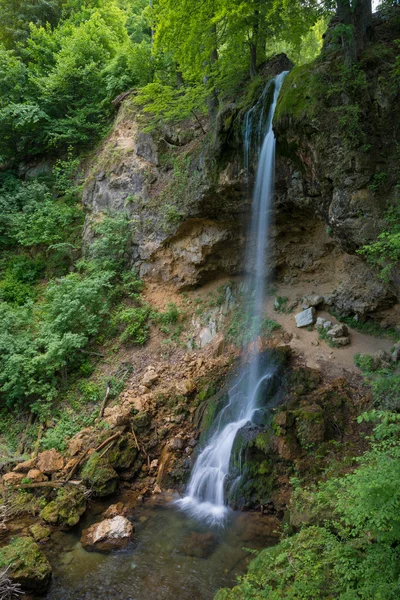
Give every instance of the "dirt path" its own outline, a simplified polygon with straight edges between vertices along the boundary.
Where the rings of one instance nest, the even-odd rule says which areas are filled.
[[[349,327],[351,345],[341,348],[332,348],[323,340],[319,340],[319,335],[317,330],[310,331],[306,328],[296,328],[295,315],[301,311],[301,305],[290,314],[276,312],[273,307],[274,296],[268,302],[267,307],[268,315],[282,326],[288,334],[292,336],[290,344],[295,354],[303,357],[307,366],[325,371],[329,369],[331,373],[343,374],[345,372],[360,373],[359,369],[354,365],[354,355],[358,353],[365,354],[372,354],[380,350],[390,351],[393,344],[393,340],[382,338],[382,339],[367,335],[353,329]],[[328,313],[323,311],[317,311],[317,316],[327,318],[335,324],[339,322]],[[283,294],[284,290],[278,289],[276,294],[289,296],[291,300],[296,296],[292,294],[292,298],[287,294]]]

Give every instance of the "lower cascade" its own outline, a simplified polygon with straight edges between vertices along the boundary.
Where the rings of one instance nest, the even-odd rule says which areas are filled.
[[[227,404],[219,414],[213,426],[211,435],[195,463],[188,486],[187,496],[178,501],[178,505],[193,516],[213,524],[222,524],[225,520],[229,510],[226,504],[226,483],[229,472],[233,445],[238,432],[248,423],[253,421],[256,413],[260,408],[260,399],[267,383],[272,378],[274,371],[273,365],[264,365],[258,352],[249,365],[243,365],[237,378],[229,392]],[[257,339],[261,328],[266,289],[265,267],[266,267],[271,212],[274,192],[275,158],[276,139],[273,130],[273,119],[280,92],[287,72],[283,72],[272,80],[266,88],[266,92],[273,86],[275,90],[264,129],[262,132],[264,106],[262,106],[256,133],[260,140],[264,133],[259,158],[252,207],[252,211],[247,250],[247,278],[246,289],[251,298],[247,315],[248,323],[253,338]],[[256,106],[246,114],[244,135],[245,145],[245,167],[249,165],[249,152]],[[260,99],[263,104],[268,94],[264,93]]]

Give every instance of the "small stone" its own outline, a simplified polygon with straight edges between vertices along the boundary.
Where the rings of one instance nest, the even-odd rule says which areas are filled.
[[[153,494],[161,494],[162,492],[162,491],[159,485],[155,485],[155,487],[153,489]]]
[[[158,463],[159,463],[158,459],[155,459],[151,461],[150,465],[150,469],[157,469],[158,467]]]
[[[36,464],[36,459],[31,459],[24,462],[20,463],[14,467],[13,471],[17,473],[26,473],[30,470],[34,468]]]
[[[318,317],[316,321],[316,326],[317,328],[321,327],[325,326],[324,325],[327,321],[326,319],[322,317]]]
[[[312,307],[308,309],[303,311],[295,316],[296,324],[298,328],[306,327],[310,325],[313,325],[315,320],[315,309],[316,308]]]
[[[64,458],[55,449],[51,449],[41,453],[38,456],[37,466],[39,470],[46,474],[51,474],[63,469],[64,463]]]
[[[313,295],[303,298],[302,305],[302,309],[307,309],[311,307],[316,307],[323,303],[324,299],[322,296],[318,295]]]
[[[184,396],[188,396],[193,393],[196,389],[196,385],[193,379],[187,378],[189,379],[185,379],[177,384],[176,388],[178,393]]]
[[[10,472],[3,475],[2,480],[3,484],[4,484],[8,486],[13,486],[18,485],[21,483],[25,476],[24,474],[20,473],[19,473]]]
[[[27,474],[27,478],[31,480],[31,482],[36,483],[45,482],[48,478],[38,469],[31,469]]]
[[[310,343],[314,346],[319,346],[319,341],[317,340],[313,341]]]
[[[122,502],[118,502],[118,503],[111,505],[102,513],[102,517],[105,519],[111,519],[117,516],[119,516],[123,514],[125,507],[123,503]]]
[[[325,330],[329,330],[333,327],[333,323],[331,321],[327,320],[323,325],[323,327]]]
[[[378,370],[382,368],[390,368],[390,364],[392,358],[390,354],[383,350],[378,350],[372,357],[372,362],[371,369],[374,371]]]
[[[152,387],[158,380],[159,377],[155,370],[149,369],[145,374],[143,377],[142,381],[142,385],[148,388]]]
[[[343,338],[348,336],[348,327],[344,324],[337,324],[331,329],[327,332],[327,336],[334,338]]]
[[[184,447],[184,443],[182,439],[177,437],[172,439],[171,439],[169,443],[169,447],[173,450],[182,450]]]
[[[346,337],[333,338],[332,341],[336,348],[337,347],[342,347],[346,346],[350,344],[350,338],[345,336]]]

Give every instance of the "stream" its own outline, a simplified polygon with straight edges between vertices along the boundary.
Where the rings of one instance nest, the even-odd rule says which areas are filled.
[[[235,585],[237,576],[244,573],[253,555],[243,548],[261,549],[276,542],[272,537],[268,520],[255,513],[231,513],[228,526],[224,528],[203,527],[198,521],[192,520],[170,503],[139,505],[131,519],[135,527],[134,539],[126,549],[109,553],[89,552],[84,550],[79,540],[82,530],[95,521],[100,520],[100,515],[95,513],[106,507],[93,508],[89,517],[73,530],[54,534],[52,547],[48,556],[53,568],[53,578],[50,590],[46,596],[47,600],[175,600],[212,600],[218,588]]]

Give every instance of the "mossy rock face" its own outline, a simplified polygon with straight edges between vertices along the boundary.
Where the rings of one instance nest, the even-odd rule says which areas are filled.
[[[115,444],[107,454],[107,458],[111,466],[118,471],[130,468],[138,457],[139,452],[135,444],[134,439],[130,436],[122,436]]]
[[[305,450],[316,446],[322,443],[325,437],[326,425],[324,414],[320,406],[316,404],[311,404],[313,405],[306,406],[295,412],[297,419],[296,418],[297,436],[301,445]]]
[[[86,485],[91,488],[95,495],[99,497],[104,497],[112,494],[116,491],[118,484],[118,475],[106,457],[101,458],[97,453],[94,453],[87,462],[81,472],[81,476]]]
[[[41,518],[48,523],[61,526],[62,527],[71,527],[75,525],[79,522],[80,518],[86,509],[86,499],[83,489],[76,487],[68,486],[58,491],[56,498],[48,504],[46,506],[40,513]]]
[[[28,537],[21,537],[12,539],[10,544],[0,549],[0,569],[4,567],[9,568],[8,575],[14,583],[19,583],[24,590],[38,594],[42,594],[46,592],[50,584],[52,569],[46,557],[32,538]]]

